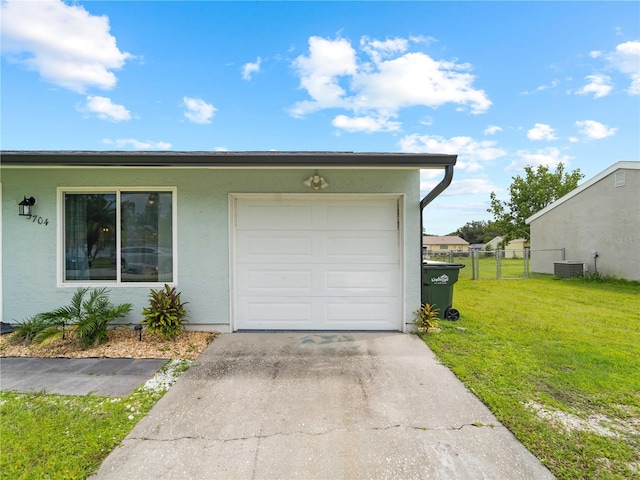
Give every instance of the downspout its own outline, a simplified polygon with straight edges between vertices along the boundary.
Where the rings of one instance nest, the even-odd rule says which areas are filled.
[[[422,267],[423,249],[423,212],[424,208],[449,186],[453,178],[454,169],[454,165],[445,165],[445,175],[441,182],[434,187],[420,202],[420,240],[419,244],[420,252],[420,262]],[[421,302],[424,295],[424,291],[423,293],[424,285],[421,280]]]

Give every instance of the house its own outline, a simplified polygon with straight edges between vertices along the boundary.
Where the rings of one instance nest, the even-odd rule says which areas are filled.
[[[504,248],[504,258],[524,258],[524,249],[525,251],[527,241],[523,238],[520,238],[509,241]]]
[[[534,254],[536,250],[565,248],[565,261],[583,263],[587,271],[632,280],[640,280],[640,162],[625,161],[616,163],[526,220],[531,229],[531,245],[533,252],[531,260],[531,272],[554,273],[554,263]]]
[[[503,240],[504,240],[502,236],[497,236],[492,239],[486,243],[484,245],[484,250],[491,251],[493,251],[498,250],[503,248]]]
[[[35,314],[67,305],[77,287],[108,287],[112,303],[133,303],[133,311],[124,321],[138,323],[151,291],[167,284],[177,287],[189,311],[189,329],[229,332],[240,330],[376,330],[407,331],[421,302],[421,244],[422,214],[424,207],[451,183],[456,155],[324,152],[33,152],[4,151],[0,163],[1,220],[2,320],[12,324]],[[443,180],[422,199],[420,193],[420,169],[443,169]]]
[[[437,236],[423,235],[423,258],[430,258],[434,256],[445,256],[451,253],[467,253],[469,250],[469,243],[465,240],[458,236]]]

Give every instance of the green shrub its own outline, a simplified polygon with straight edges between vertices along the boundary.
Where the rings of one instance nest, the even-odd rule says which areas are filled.
[[[32,343],[39,332],[48,327],[52,326],[52,322],[44,318],[42,315],[39,314],[28,318],[22,322],[17,322],[17,326],[14,334],[11,340],[17,343],[21,342],[28,343]]]
[[[149,300],[149,306],[143,309],[142,314],[144,318],[142,323],[150,333],[159,333],[165,338],[170,339],[183,331],[186,320],[187,312],[184,306],[189,302],[182,302],[180,298],[181,294],[176,292],[176,288],[165,284],[164,289],[150,291]]]
[[[42,344],[49,344],[68,334],[75,337],[81,345],[85,347],[98,345],[108,339],[107,326],[116,319],[127,315],[132,310],[132,305],[128,303],[115,306],[111,304],[108,298],[109,290],[103,287],[92,291],[87,287],[77,289],[73,296],[70,305],[48,312],[39,314],[36,317],[42,320],[43,327],[34,336],[33,341]],[[89,298],[85,300],[85,296],[90,290]]]
[[[427,332],[431,328],[438,328],[439,326],[438,319],[439,309],[435,308],[435,305],[426,304],[421,306],[421,308],[414,313],[418,316],[414,320],[419,332]]]

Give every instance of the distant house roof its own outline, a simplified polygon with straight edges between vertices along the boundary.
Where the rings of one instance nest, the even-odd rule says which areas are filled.
[[[429,169],[455,165],[458,155],[442,154],[355,152],[266,151],[258,152],[174,151],[1,151],[0,156],[3,167],[190,167],[255,168],[286,167],[294,168],[299,167],[398,168],[414,168]]]
[[[458,236],[423,236],[423,245],[439,245],[443,244],[452,245],[470,245],[467,241],[463,239]]]
[[[546,207],[525,220],[525,223],[529,224],[533,221],[555,208],[559,206],[601,180],[620,169],[635,170],[640,170],[640,162],[634,161],[620,161],[612,165],[597,175],[588,180],[578,187],[551,204]]]

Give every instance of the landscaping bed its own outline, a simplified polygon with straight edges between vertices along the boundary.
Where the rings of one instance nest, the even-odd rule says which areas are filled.
[[[207,347],[218,334],[209,332],[186,331],[179,334],[172,340],[168,340],[157,334],[142,333],[142,342],[137,332],[130,328],[117,328],[108,331],[108,341],[98,346],[81,349],[74,340],[69,339],[57,341],[49,345],[41,346],[34,344],[27,344],[14,340],[15,333],[0,335],[0,355],[4,357],[15,356],[45,357],[50,358],[60,357],[73,358],[157,358],[195,360]]]

